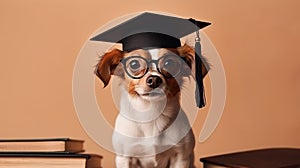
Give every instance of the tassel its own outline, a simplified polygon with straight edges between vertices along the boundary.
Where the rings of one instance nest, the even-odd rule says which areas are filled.
[[[199,30],[196,31],[195,45],[195,76],[197,85],[195,93],[195,96],[197,107],[201,108],[205,106],[206,102],[204,87],[203,82],[202,69],[201,52],[201,46],[200,41]]]

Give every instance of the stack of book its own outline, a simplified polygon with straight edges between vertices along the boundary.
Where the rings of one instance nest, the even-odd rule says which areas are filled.
[[[83,153],[84,151],[83,145],[85,141],[66,138],[54,138],[52,139],[0,139],[0,168],[55,168],[101,168],[101,161],[102,157],[100,155]]]

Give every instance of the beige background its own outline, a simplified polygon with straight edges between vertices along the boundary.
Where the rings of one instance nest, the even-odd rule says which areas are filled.
[[[161,11],[204,20],[211,21],[213,25],[204,30],[220,53],[225,68],[227,80],[227,99],[224,113],[219,125],[211,137],[203,143],[196,143],[196,162],[198,167],[202,166],[198,160],[200,157],[236,151],[268,147],[300,147],[300,115],[299,111],[300,89],[300,35],[299,8],[300,2],[296,0],[278,1],[245,0],[207,1],[193,0],[181,1],[167,0],[163,1],[155,0],[124,0],[120,1],[104,0],[25,0],[0,0],[0,94],[0,112],[0,138],[65,137],[82,139],[86,141],[85,147],[87,152],[100,154],[104,156],[103,167],[109,168],[114,166],[113,154],[101,148],[89,138],[79,123],[72,100],[72,72],[78,53],[85,42],[94,31],[107,22],[113,19],[126,14],[146,10]],[[204,120],[208,111],[204,108],[199,114],[193,128],[198,138]],[[100,83],[96,82],[100,86],[96,93],[106,95],[110,94],[109,90],[102,90]],[[113,115],[105,114],[109,121],[113,122]]]

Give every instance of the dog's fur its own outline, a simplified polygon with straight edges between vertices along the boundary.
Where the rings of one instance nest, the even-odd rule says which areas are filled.
[[[195,56],[193,48],[185,44],[184,46],[176,48],[168,49],[162,48],[145,50],[141,49],[135,50],[127,53],[117,49],[115,49],[103,55],[100,60],[95,71],[96,75],[103,81],[104,87],[108,85],[112,74],[122,78],[122,84],[120,88],[121,93],[120,112],[116,120],[115,129],[115,133],[113,139],[113,144],[117,154],[116,161],[117,168],[146,168],[151,167],[164,168],[168,167],[175,168],[190,168],[194,167],[194,155],[193,150],[195,143],[194,135],[191,128],[188,120],[180,105],[180,90],[183,83],[183,77],[190,77],[192,64]],[[150,59],[157,59],[170,52],[184,58],[186,64],[184,65],[180,74],[174,78],[166,78],[157,71],[156,67],[151,67],[147,73],[141,79],[131,79],[125,72],[123,66],[120,62],[122,59],[130,56],[137,55]],[[162,81],[158,88],[154,89],[146,85],[146,80],[150,75],[154,75],[160,77]],[[139,137],[143,138],[154,137],[150,142],[143,143],[128,141],[120,137],[118,133],[131,137]],[[139,113],[142,116],[151,116],[147,119],[139,122]],[[203,76],[206,76],[207,71],[204,65],[202,65]],[[154,96],[149,93],[154,91],[161,93]],[[129,116],[137,117],[136,120],[128,118]],[[181,138],[180,132],[186,132]],[[178,142],[173,141],[178,138]]]

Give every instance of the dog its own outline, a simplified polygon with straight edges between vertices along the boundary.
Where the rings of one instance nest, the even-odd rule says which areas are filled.
[[[186,44],[177,48],[159,48],[139,49],[128,52],[125,52],[118,49],[114,49],[104,54],[96,66],[95,73],[101,80],[106,88],[113,74],[121,79],[120,90],[121,94],[120,103],[120,111],[115,123],[115,132],[113,136],[113,145],[117,154],[116,159],[116,168],[164,168],[168,167],[173,168],[194,168],[194,154],[195,138],[186,114],[183,111],[180,104],[180,91],[183,85],[183,77],[190,77],[192,73],[191,69],[195,55],[194,49]],[[202,74],[203,78],[207,74],[208,70],[203,63],[202,68]]]

